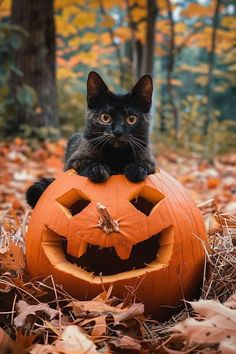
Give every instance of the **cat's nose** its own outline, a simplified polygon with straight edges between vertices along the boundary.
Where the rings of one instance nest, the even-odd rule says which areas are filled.
[[[122,127],[115,127],[114,131],[113,129],[113,135],[114,133],[115,137],[121,137],[123,135],[123,131]]]

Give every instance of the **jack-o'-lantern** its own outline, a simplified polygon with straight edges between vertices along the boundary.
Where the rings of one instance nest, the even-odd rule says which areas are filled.
[[[27,235],[27,260],[28,268],[32,276],[45,276],[52,274],[56,282],[62,285],[68,292],[82,300],[90,299],[99,294],[106,287],[113,283],[113,295],[123,297],[128,288],[136,286],[136,295],[145,305],[147,312],[161,316],[167,311],[165,306],[176,306],[181,299],[191,297],[200,286],[202,280],[205,255],[201,240],[207,240],[201,215],[184,188],[172,177],[162,170],[147,177],[142,183],[132,183],[123,175],[111,176],[106,182],[97,184],[71,170],[64,173],[50,185],[40,198],[32,214]]]

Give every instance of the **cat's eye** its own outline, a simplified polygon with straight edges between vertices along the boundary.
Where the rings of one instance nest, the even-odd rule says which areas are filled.
[[[100,116],[100,121],[104,124],[110,124],[112,121],[111,115],[107,113],[101,113]]]
[[[127,117],[126,120],[129,125],[132,125],[136,123],[138,118],[134,115],[131,115]]]

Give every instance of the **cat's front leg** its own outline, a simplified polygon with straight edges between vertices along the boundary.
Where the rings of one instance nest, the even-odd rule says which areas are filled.
[[[103,182],[108,179],[111,173],[108,165],[95,162],[88,166],[87,171],[87,177],[92,181],[96,183]]]
[[[109,166],[100,162],[94,162],[93,160],[87,159],[79,159],[81,160],[76,160],[72,161],[68,164],[68,168],[72,168],[76,170],[79,175],[87,177],[93,182],[98,183],[103,182],[108,179],[110,175],[110,171]]]
[[[127,178],[132,182],[133,182],[137,183],[142,181],[150,174],[155,173],[155,165],[154,161],[143,161],[139,162],[131,163],[125,166],[124,172]]]

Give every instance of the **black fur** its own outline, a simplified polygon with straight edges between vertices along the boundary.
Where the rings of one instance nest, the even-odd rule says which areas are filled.
[[[26,193],[26,200],[29,205],[33,208],[34,208],[37,202],[45,190],[54,180],[54,178],[44,178],[39,181],[35,182],[32,186],[29,187]]]
[[[70,139],[68,143],[65,155],[65,170],[72,168],[76,170],[80,175],[88,177],[92,181],[96,183],[102,182],[109,178],[110,175],[117,174],[125,174],[128,179],[133,182],[139,182],[145,179],[146,176],[155,172],[155,161],[150,151],[149,140],[149,112],[151,107],[152,87],[152,81],[151,76],[145,75],[140,79],[129,93],[122,95],[115,94],[110,91],[100,76],[95,72],[90,72],[87,83],[87,115],[85,131],[83,135],[79,133],[73,135]],[[41,195],[44,185],[42,182],[36,182],[27,192],[27,201],[33,207],[37,201],[37,197]],[[101,119],[103,114],[109,115],[110,122],[105,124]],[[137,120],[134,124],[129,124],[131,118]],[[45,189],[48,187],[45,183]]]

